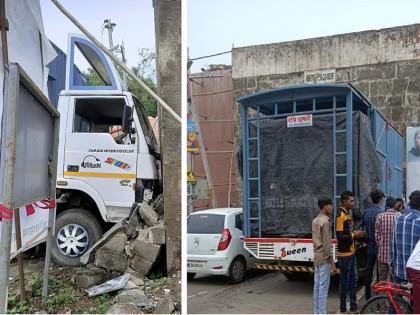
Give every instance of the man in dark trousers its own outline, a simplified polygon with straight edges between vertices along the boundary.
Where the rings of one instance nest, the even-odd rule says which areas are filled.
[[[349,293],[350,296],[350,312],[357,312],[356,288],[357,278],[357,270],[355,252],[355,246],[354,239],[364,237],[364,231],[354,231],[354,222],[349,212],[355,207],[355,201],[354,194],[350,191],[346,191],[341,194],[341,206],[337,214],[336,223],[336,232],[338,243],[338,249],[337,253],[338,259],[338,266],[340,269],[340,284],[339,288],[340,302],[340,312],[343,313],[347,312],[346,298]]]
[[[383,202],[384,194],[381,190],[377,189],[372,191],[370,195],[373,205],[364,211],[362,215],[362,226],[366,234],[365,242],[367,243],[367,269],[365,279],[365,296],[366,300],[371,299],[371,289],[372,277],[374,269],[377,259],[378,251],[376,242],[375,237],[375,225],[376,219],[379,214],[383,212],[382,206]]]

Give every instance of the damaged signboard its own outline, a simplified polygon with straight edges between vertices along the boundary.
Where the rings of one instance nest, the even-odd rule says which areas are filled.
[[[44,94],[18,64],[12,62],[5,73],[5,93],[2,114],[2,128],[0,138],[1,142],[0,165],[0,177],[2,181],[0,188],[0,201],[1,209],[0,213],[2,220],[11,220],[13,224],[11,251],[13,256],[16,250],[13,214],[13,209],[19,209],[22,240],[22,248],[26,249],[37,244],[41,240],[46,238],[50,209],[54,207],[54,202],[44,200],[55,200],[55,189],[56,165],[59,124],[59,113]],[[0,224],[1,232],[4,224]]]

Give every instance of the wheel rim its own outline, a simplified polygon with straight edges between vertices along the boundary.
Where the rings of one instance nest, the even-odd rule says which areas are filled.
[[[59,250],[64,256],[71,257],[79,257],[88,250],[89,244],[89,234],[83,226],[76,224],[69,224],[64,226],[59,230],[57,234],[56,239],[57,246]]]
[[[244,273],[244,269],[242,264],[239,260],[235,262],[234,263],[232,267],[232,272],[233,278],[237,280],[242,278]]]

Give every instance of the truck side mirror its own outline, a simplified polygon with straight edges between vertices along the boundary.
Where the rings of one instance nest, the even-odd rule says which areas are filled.
[[[122,122],[122,128],[123,132],[128,134],[131,132],[131,128],[133,120],[132,113],[132,108],[128,106],[125,106],[124,108]]]

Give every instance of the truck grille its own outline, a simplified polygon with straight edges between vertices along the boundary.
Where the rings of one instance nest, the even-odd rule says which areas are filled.
[[[268,258],[273,259],[274,257],[274,244],[272,243],[264,243],[250,242],[246,242],[245,244],[245,248],[250,251],[253,255],[259,258]]]

